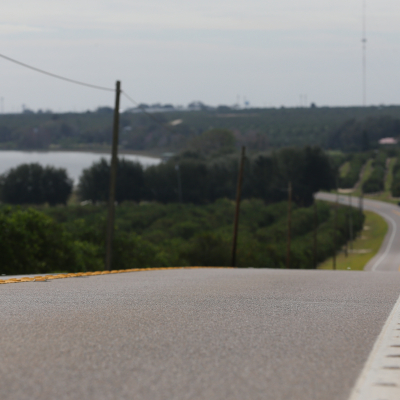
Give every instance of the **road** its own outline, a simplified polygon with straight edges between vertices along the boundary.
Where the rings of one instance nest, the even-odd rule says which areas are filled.
[[[363,199],[363,205],[364,209],[372,211],[382,216],[388,222],[388,232],[382,245],[380,250],[375,257],[371,259],[369,263],[364,268],[365,271],[399,271],[400,263],[400,207],[392,204],[368,199]],[[336,194],[318,193],[316,198],[329,201],[336,201]],[[341,195],[339,198],[339,202],[347,205],[349,201],[348,196]],[[352,205],[358,207],[358,198],[353,198]]]
[[[399,400],[400,394],[400,363],[398,327],[400,323],[400,276],[394,244],[398,238],[394,209],[378,203],[378,210],[394,220],[382,252],[372,265],[375,272],[241,269],[199,269],[151,271],[0,285],[0,350],[0,399],[5,400],[135,399],[140,400],[223,400],[227,399],[272,400]],[[374,206],[365,201],[365,208]]]
[[[66,399],[208,399],[269,399],[278,400],[347,399],[381,329],[400,293],[400,274],[321,271],[296,271],[241,269],[202,269],[144,272],[4,285],[0,287],[1,354],[0,361],[0,396],[1,400]]]

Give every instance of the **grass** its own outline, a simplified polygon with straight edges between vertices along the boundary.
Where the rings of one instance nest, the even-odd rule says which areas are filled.
[[[349,173],[351,164],[349,163],[351,162],[347,161],[340,167],[340,177],[343,178]]]
[[[369,260],[376,255],[381,246],[388,229],[388,226],[385,220],[379,215],[370,211],[364,211],[366,217],[363,230],[361,234],[353,243],[353,249],[349,251],[347,258],[344,251],[340,252],[336,257],[336,269],[341,270],[362,270]],[[330,258],[318,266],[319,269],[332,269],[334,259]]]

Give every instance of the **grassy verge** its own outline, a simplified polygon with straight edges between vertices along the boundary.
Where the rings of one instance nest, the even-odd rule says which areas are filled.
[[[366,221],[365,219],[364,228],[361,235],[353,242],[353,248],[346,257],[344,251],[337,254],[336,261],[336,268],[339,270],[362,270],[369,260],[377,253],[380,248],[388,229],[388,226],[385,220],[379,215],[370,211],[365,211]],[[318,266],[319,269],[332,269],[332,258],[330,258]]]

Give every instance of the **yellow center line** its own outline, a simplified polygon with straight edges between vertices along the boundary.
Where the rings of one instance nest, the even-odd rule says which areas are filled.
[[[400,216],[400,212],[395,210],[392,210],[393,214],[394,212],[395,214]]]

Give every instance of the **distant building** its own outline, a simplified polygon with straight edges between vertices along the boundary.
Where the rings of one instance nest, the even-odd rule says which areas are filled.
[[[386,137],[388,138],[383,138],[379,140],[379,144],[382,145],[396,145],[398,143],[396,139],[392,137]]]

